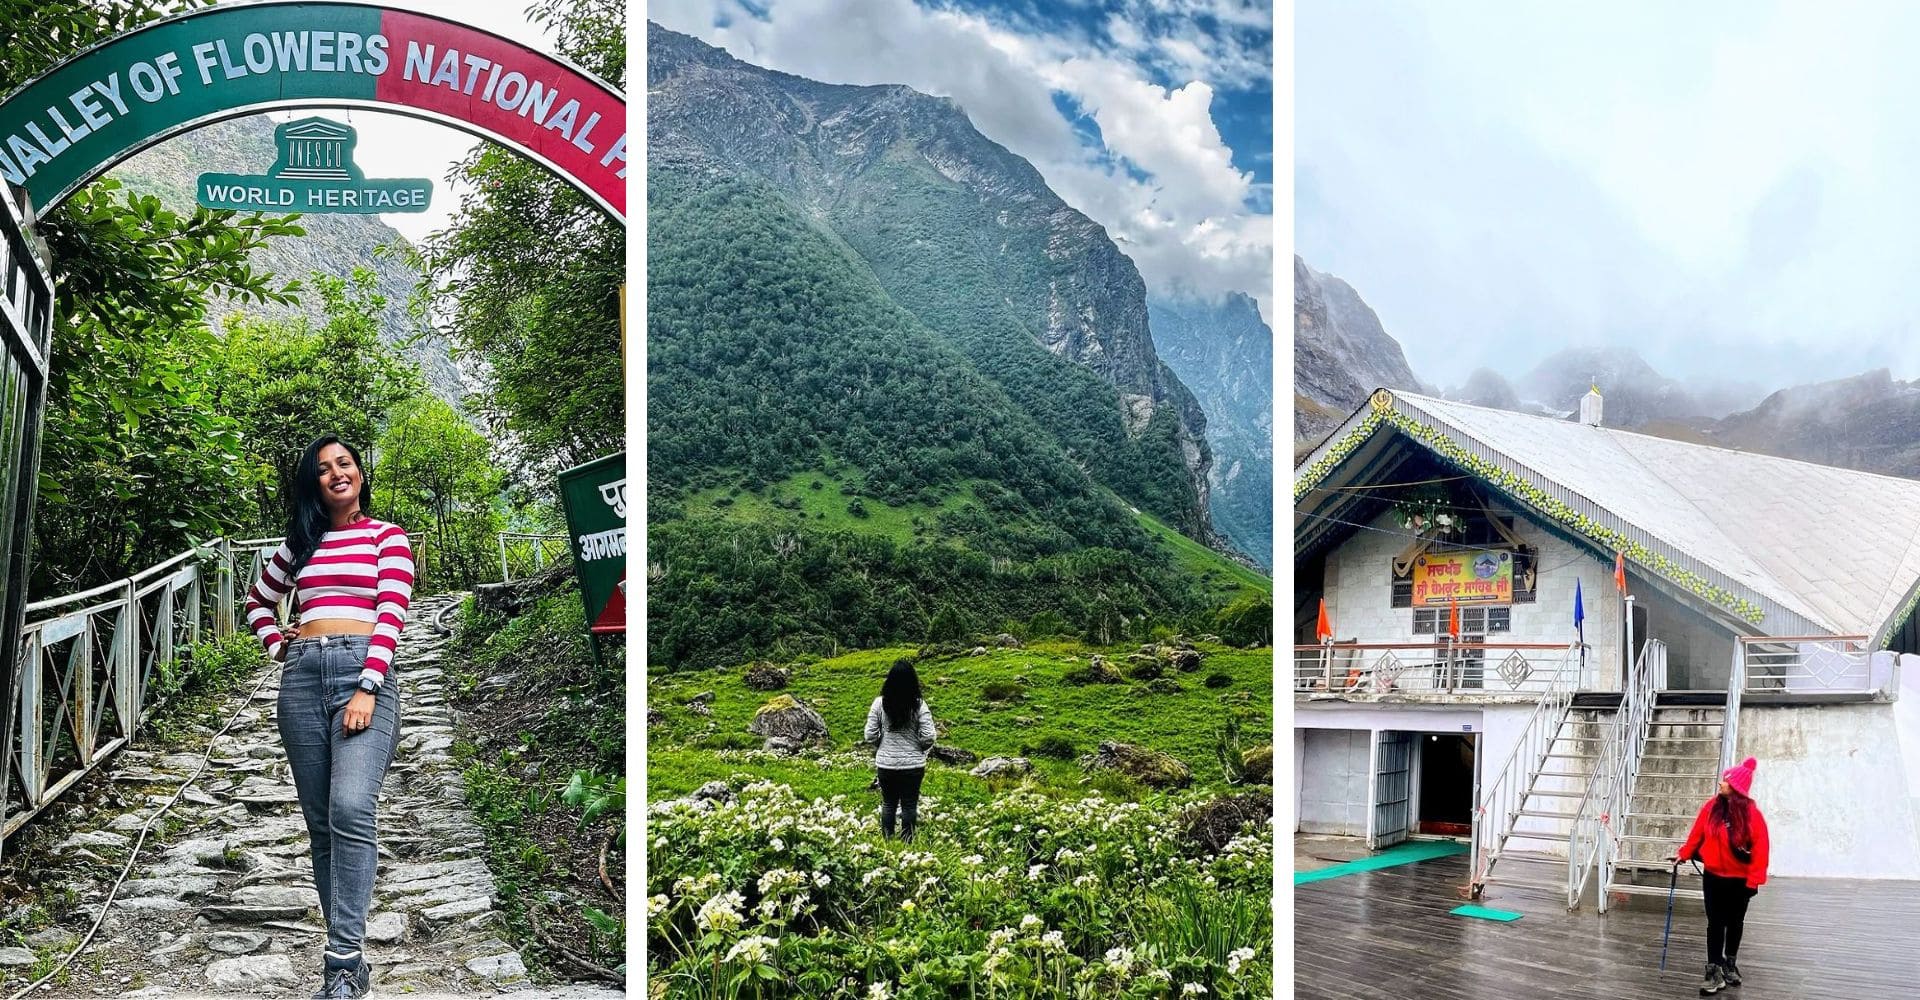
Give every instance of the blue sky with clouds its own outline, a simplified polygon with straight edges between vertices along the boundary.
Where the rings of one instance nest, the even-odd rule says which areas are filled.
[[[1671,377],[1749,381],[1771,388],[1890,367],[1897,378],[1920,378],[1920,282],[1920,116],[1910,111],[1920,75],[1911,47],[1920,34],[1920,5],[1890,2],[1825,5],[1755,2],[1587,4],[1487,3],[1433,5],[1347,0],[1300,0],[1295,9],[1295,246],[1309,265],[1347,279],[1378,313],[1422,378],[1454,386],[1478,365],[1517,375],[1563,345],[1629,345]]]
[[[648,18],[713,44],[750,63],[830,83],[897,83],[956,100],[983,134],[1032,162],[1060,196],[1109,230],[1155,290],[1179,289],[1211,295],[1240,290],[1254,296],[1272,322],[1272,13],[1269,4],[1229,0],[980,0],[926,3],[913,0],[653,0]]]

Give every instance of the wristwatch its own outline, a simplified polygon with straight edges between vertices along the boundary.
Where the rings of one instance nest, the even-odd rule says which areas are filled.
[[[358,684],[359,691],[369,694],[376,694],[380,686],[369,678],[361,678]]]

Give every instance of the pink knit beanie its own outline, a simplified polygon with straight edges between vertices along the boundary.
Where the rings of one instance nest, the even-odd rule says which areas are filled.
[[[1750,791],[1757,763],[1754,758],[1750,757],[1737,766],[1726,770],[1722,777],[1732,788],[1744,796],[1750,796]]]

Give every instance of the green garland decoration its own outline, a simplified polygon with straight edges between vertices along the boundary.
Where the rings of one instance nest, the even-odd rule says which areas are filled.
[[[1435,426],[1422,424],[1393,407],[1382,409],[1376,406],[1357,427],[1328,450],[1327,454],[1301,471],[1293,486],[1296,505],[1385,423],[1424,444],[1455,467],[1472,474],[1606,548],[1625,553],[1628,558],[1702,598],[1727,609],[1758,626],[1766,613],[1755,603],[1712,583],[1702,576],[1570,507],[1519,475],[1467,451]],[[1902,616],[1920,604],[1918,593]]]

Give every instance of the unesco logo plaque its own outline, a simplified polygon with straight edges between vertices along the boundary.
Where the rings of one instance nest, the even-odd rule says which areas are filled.
[[[197,187],[197,203],[207,208],[257,212],[333,214],[418,213],[429,209],[433,183],[427,179],[366,179],[352,158],[357,140],[355,129],[324,118],[312,117],[282,124],[275,131],[278,160],[265,176],[206,173],[200,176]]]

